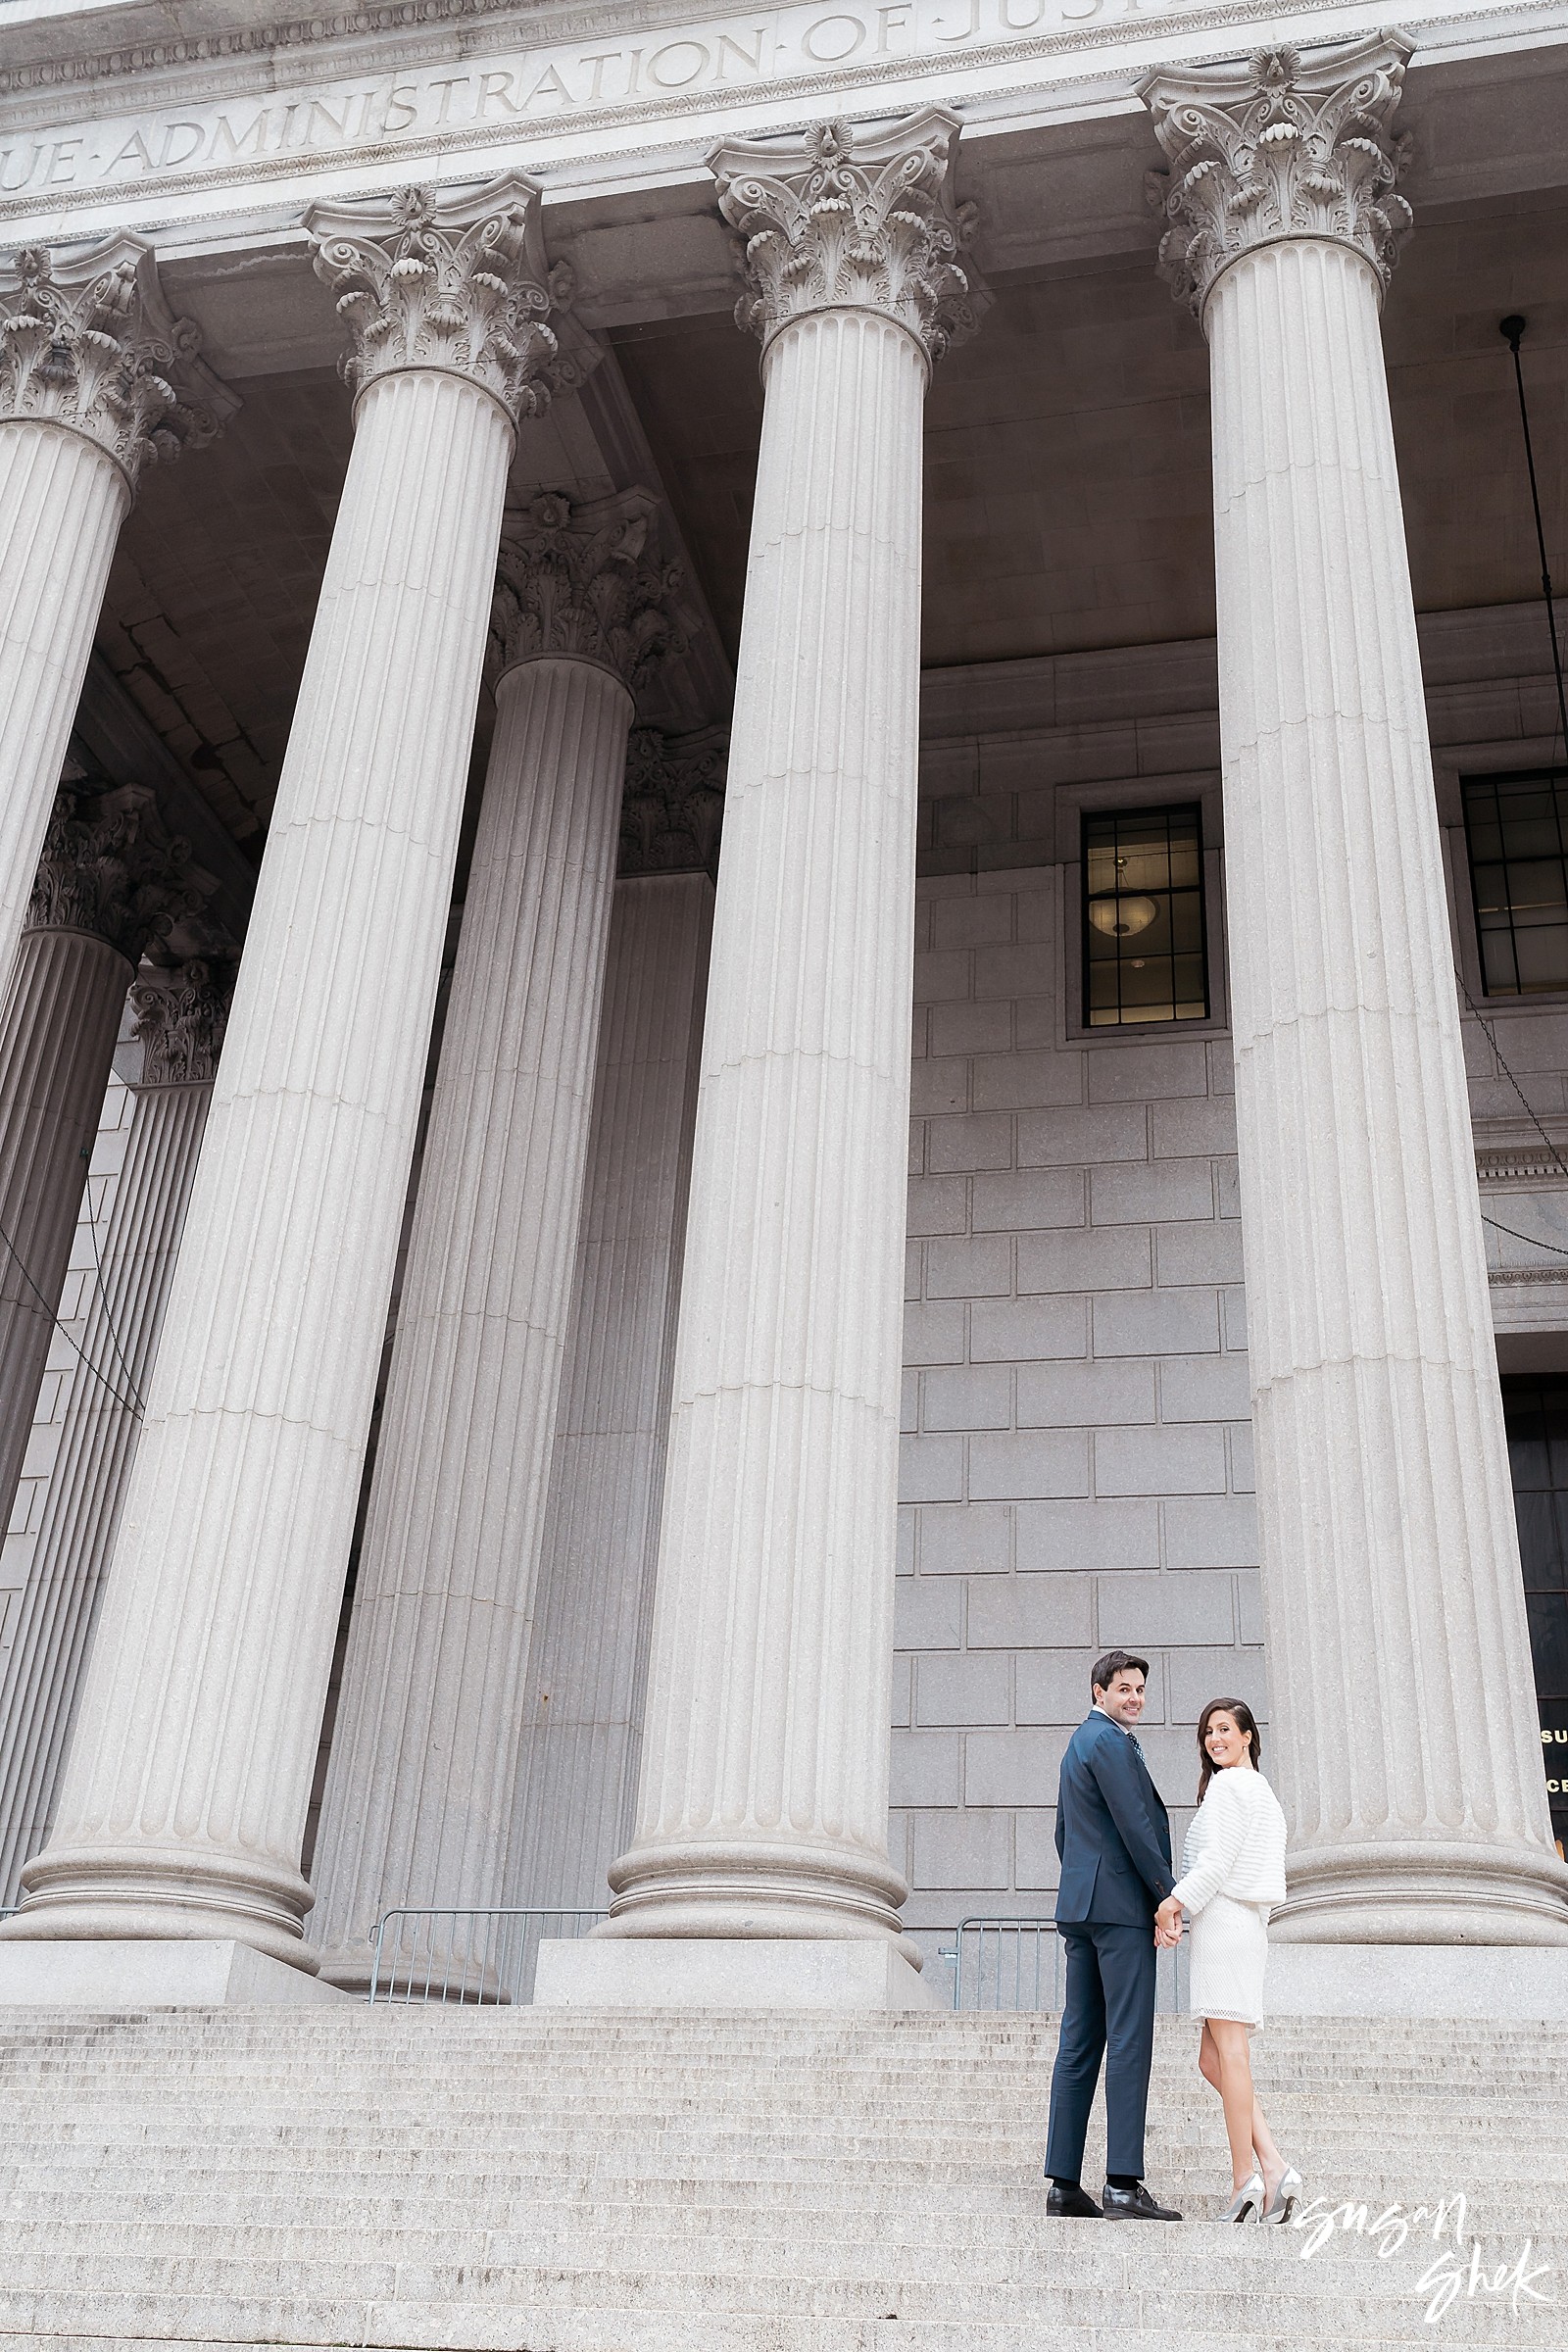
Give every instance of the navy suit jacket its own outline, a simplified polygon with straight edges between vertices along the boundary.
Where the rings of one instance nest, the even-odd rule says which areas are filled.
[[[1152,1927],[1153,1911],[1174,1886],[1168,1817],[1164,1804],[1128,1734],[1102,1713],[1093,1711],[1070,1739],[1061,1766],[1054,1836],[1061,1868],[1055,1917],[1058,1925],[1091,1921]]]

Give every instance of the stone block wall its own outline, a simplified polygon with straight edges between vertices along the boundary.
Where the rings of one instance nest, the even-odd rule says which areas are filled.
[[[1060,1750],[1088,1705],[1087,1665],[1112,1642],[1147,1650],[1152,1667],[1144,1744],[1181,1838],[1195,1793],[1197,1713],[1222,1690],[1248,1698],[1267,1729],[1225,969],[1214,648],[1192,642],[927,672],[923,681],[922,794],[913,1044],[903,1498],[894,1691],[892,1853],[910,1881],[909,1929],[933,1951],[963,1915],[1051,1916],[1056,1878],[1053,1804]],[[1489,1001],[1486,1026],[1463,1012],[1495,1323],[1513,1368],[1568,1368],[1568,1284],[1562,1174],[1537,1121],[1556,1140],[1568,1106],[1568,1011],[1552,998]],[[1209,904],[1210,1022],[1084,1035],[1078,1001],[1078,824],[1083,808],[1201,803]],[[1482,989],[1460,805],[1460,776],[1551,762],[1556,707],[1538,607],[1430,613],[1419,624],[1458,975],[1475,998]]]
[[[1214,1025],[1087,1039],[1074,1034],[1058,947],[1074,868],[1044,864],[922,878],[917,925],[900,1568],[896,1622],[892,1852],[912,1885],[906,1922],[930,1949],[965,1914],[1050,1915],[1058,1867],[1054,1844],[1055,1778],[1064,1742],[1089,1706],[1088,1666],[1101,1648],[1120,1642],[1152,1657],[1145,1749],[1181,1834],[1193,1799],[1196,1716],[1212,1694],[1243,1695],[1265,1716],[1229,1042]]]

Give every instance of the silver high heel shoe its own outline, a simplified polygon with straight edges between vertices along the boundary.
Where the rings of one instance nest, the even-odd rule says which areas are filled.
[[[1273,2193],[1264,2204],[1259,2216],[1262,2222],[1283,2226],[1288,2225],[1304,2186],[1301,2175],[1293,2167],[1288,2166]]]
[[[1238,2224],[1263,2218],[1264,2184],[1260,2174],[1255,2165],[1251,2175],[1234,2196],[1230,2204],[1219,2218],[1223,2222]]]

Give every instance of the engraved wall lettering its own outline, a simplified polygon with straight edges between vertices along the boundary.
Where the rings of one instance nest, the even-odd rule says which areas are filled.
[[[753,46],[749,51],[737,36],[721,32],[717,39],[716,75],[719,80],[737,77],[760,78],[764,71],[763,54],[767,36],[767,26],[759,24],[753,31]]]
[[[175,184],[187,176],[231,173],[242,180],[250,165],[459,136],[527,122],[549,127],[596,109],[632,107],[656,117],[662,101],[688,102],[701,93],[855,72],[858,63],[891,58],[933,59],[991,44],[1027,49],[1101,15],[1176,15],[1188,0],[816,0],[814,5],[785,7],[645,33],[639,47],[604,49],[585,42],[502,54],[467,72],[440,62],[391,73],[383,79],[278,90],[265,104],[245,101],[46,128],[0,151],[0,198],[39,189],[129,188],[149,179]]]
[[[235,161],[244,156],[259,156],[266,152],[269,110],[263,107],[243,131],[236,131],[227,115],[220,115],[214,126],[207,160],[215,165]]]

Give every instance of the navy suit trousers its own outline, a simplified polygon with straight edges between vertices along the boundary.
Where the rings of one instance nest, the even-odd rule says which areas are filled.
[[[1066,1995],[1051,2092],[1046,2173],[1054,2180],[1079,2180],[1087,2128],[1103,2055],[1106,2059],[1107,2173],[1143,2179],[1145,2127],[1153,2039],[1155,1954],[1152,1922],[1141,1926],[1086,1921],[1060,1927],[1065,1948]]]

